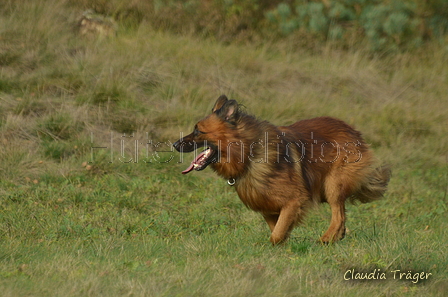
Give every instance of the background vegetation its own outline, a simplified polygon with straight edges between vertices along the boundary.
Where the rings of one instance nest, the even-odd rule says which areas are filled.
[[[264,42],[266,38],[273,39],[286,36],[298,42],[301,47],[307,46],[314,49],[329,42],[344,48],[363,45],[374,51],[400,51],[418,48],[429,41],[446,45],[448,30],[448,3],[444,0],[291,0],[282,1],[228,0],[221,1],[215,0],[201,1],[197,0],[141,1],[126,2],[119,0],[106,1],[67,0],[73,7],[89,9],[93,8],[98,12],[113,16],[128,27],[136,27],[142,22],[147,22],[155,28],[210,37],[226,42]]]
[[[381,10],[382,16],[371,32],[358,13],[368,8],[363,1],[284,2],[228,1],[23,1],[7,0],[0,3],[0,287],[3,296],[371,296],[443,296],[448,289],[448,196],[448,106],[448,76],[444,1],[372,1],[371,11]],[[216,98],[224,93],[244,104],[250,113],[279,125],[289,124],[299,119],[327,115],[341,118],[360,129],[378,157],[394,169],[387,197],[376,203],[348,207],[348,235],[342,242],[325,247],[316,242],[327,226],[330,214],[326,205],[314,209],[286,244],[276,247],[270,246],[268,228],[260,217],[243,206],[233,189],[209,171],[181,176],[192,155],[180,156],[170,150],[170,144],[210,110]],[[390,273],[386,281],[344,281],[343,276],[348,269],[371,272],[375,269],[433,273],[428,281],[393,280]],[[79,20],[86,9],[93,9],[102,25],[107,19],[115,34],[80,34]],[[307,13],[320,6],[319,15],[327,26],[312,30],[312,18],[304,23],[298,5],[305,5]],[[395,35],[386,29],[404,10],[407,18]],[[347,18],[331,19],[336,5],[357,13]],[[329,35],[336,25],[341,26],[342,39],[334,41]],[[429,24],[422,32],[415,29],[422,20]],[[293,23],[285,33],[285,22]],[[424,4],[427,10],[416,10]]]

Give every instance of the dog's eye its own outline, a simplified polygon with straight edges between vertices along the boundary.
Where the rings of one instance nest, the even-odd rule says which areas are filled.
[[[201,134],[206,134],[206,132],[200,131],[196,126],[194,129],[194,135],[197,136]]]
[[[195,128],[194,133],[196,136],[201,134],[205,134],[205,132],[203,132],[197,129],[196,130]]]

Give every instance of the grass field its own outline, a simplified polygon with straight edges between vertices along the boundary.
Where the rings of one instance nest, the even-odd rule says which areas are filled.
[[[88,38],[74,33],[73,24],[82,11],[70,8],[61,1],[26,1],[22,4],[2,5],[0,16],[0,288],[1,296],[445,296],[448,288],[448,50],[435,44],[420,52],[380,56],[369,55],[361,49],[342,52],[329,46],[314,54],[297,49],[287,40],[260,46],[223,44],[190,36],[179,36],[155,31],[143,23],[133,30],[119,27],[116,37]],[[224,93],[245,105],[248,112],[279,125],[291,124],[299,119],[325,115],[341,118],[360,130],[378,158],[392,167],[393,175],[385,199],[374,203],[348,207],[348,234],[343,241],[326,247],[316,242],[328,226],[330,214],[327,204],[314,209],[285,245],[271,246],[268,229],[261,216],[245,208],[232,188],[208,169],[185,176],[179,173],[189,165],[191,155],[180,156],[169,147],[180,135],[189,133],[196,121],[208,113],[217,97]],[[357,273],[373,273],[378,280],[353,280]],[[420,279],[420,272],[428,273],[428,279]]]

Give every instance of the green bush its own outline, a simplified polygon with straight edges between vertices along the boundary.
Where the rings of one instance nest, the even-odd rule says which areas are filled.
[[[390,1],[382,0],[375,0],[371,1],[363,0],[312,1],[302,0],[296,0],[293,4],[281,3],[274,9],[266,13],[267,20],[276,27],[280,34],[289,35],[298,29],[322,40],[338,40],[347,45],[349,40],[353,38],[353,33],[358,40],[367,39],[372,50],[407,49],[419,47],[425,40],[436,39],[443,41],[448,32],[448,2],[441,0],[394,0]]]

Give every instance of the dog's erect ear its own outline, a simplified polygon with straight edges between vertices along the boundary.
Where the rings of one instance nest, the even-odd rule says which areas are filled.
[[[233,122],[237,121],[238,115],[238,104],[236,100],[227,100],[222,106],[221,108],[216,111],[216,114],[222,119],[226,121]]]
[[[221,108],[224,104],[225,103],[229,100],[228,99],[225,95],[221,95],[217,100],[215,103],[214,108],[213,106],[212,112],[215,112]]]

